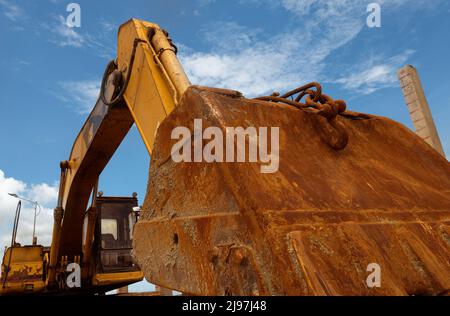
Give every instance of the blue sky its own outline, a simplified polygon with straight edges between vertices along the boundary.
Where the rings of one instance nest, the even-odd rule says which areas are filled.
[[[180,49],[179,56],[193,83],[239,90],[249,97],[290,89],[312,80],[321,82],[326,94],[346,100],[351,110],[387,116],[413,128],[396,77],[396,70],[406,64],[412,64],[418,69],[446,154],[450,155],[450,36],[450,3],[444,0],[403,0],[377,1],[381,6],[381,28],[369,28],[366,24],[366,5],[372,1],[249,0],[223,1],[218,0],[110,1],[77,1],[81,7],[81,28],[69,28],[65,24],[67,0],[23,1],[0,0],[0,145],[0,247],[7,243],[16,201],[5,194],[11,190],[40,201],[45,207],[38,221],[43,240],[48,240],[59,175],[59,161],[68,158],[72,143],[96,99],[101,77],[108,60],[115,57],[117,27],[130,18],[135,17],[159,24],[168,31]],[[143,201],[150,159],[134,127],[102,175],[99,188],[107,195],[130,195],[134,190]],[[23,239],[30,233],[30,222],[24,219]],[[28,207],[24,216],[32,214]]]

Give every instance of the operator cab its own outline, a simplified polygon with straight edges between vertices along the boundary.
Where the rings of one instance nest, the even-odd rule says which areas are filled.
[[[98,196],[96,195],[94,206],[91,206],[86,213],[84,227],[84,235],[83,240],[86,241],[86,235],[90,221],[90,210],[94,210],[95,215],[92,219],[92,233],[93,241],[91,253],[92,259],[89,267],[91,278],[90,284],[107,291],[143,280],[143,274],[132,257],[133,229],[139,215],[139,210],[137,196],[134,192],[132,197],[106,197],[100,191]]]
[[[96,201],[96,205],[98,212],[98,219],[96,223],[95,236],[95,243],[97,258],[97,273],[105,273],[135,271],[139,270],[133,259],[131,254],[133,233],[133,227],[139,217],[137,197],[107,197],[99,196]]]

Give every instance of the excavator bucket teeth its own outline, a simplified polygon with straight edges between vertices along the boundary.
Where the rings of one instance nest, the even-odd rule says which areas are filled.
[[[450,289],[450,165],[444,158],[412,132],[397,122],[382,117],[352,113],[336,116],[336,121],[348,134],[348,144],[339,151],[329,145],[326,135],[332,133],[325,118],[287,105],[243,98],[235,92],[193,86],[186,91],[179,105],[159,126],[151,161],[147,193],[140,219],[134,229],[134,257],[150,282],[188,294],[211,295],[389,295],[442,294]],[[251,161],[248,149],[245,161],[237,161],[238,148],[226,158],[232,148],[227,146],[227,127],[256,128],[259,150],[267,137],[265,158],[259,151],[257,161]],[[182,135],[187,135],[185,147],[177,151]],[[220,136],[216,144],[214,151],[207,145]],[[208,152],[216,154],[214,161],[207,157]],[[173,155],[185,153],[183,161]],[[250,147],[252,135],[245,143]],[[196,130],[201,122],[201,132]]]

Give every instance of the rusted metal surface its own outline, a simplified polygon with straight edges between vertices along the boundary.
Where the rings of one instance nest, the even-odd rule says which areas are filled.
[[[285,103],[294,107],[314,113],[316,113],[328,119],[332,119],[346,110],[346,103],[342,100],[334,100],[329,96],[322,93],[322,89],[320,84],[316,82],[312,82],[281,95],[277,92],[273,93],[272,95],[255,98],[257,100],[271,101]],[[300,102],[304,98],[306,102]],[[293,98],[296,94],[295,101]]]
[[[316,127],[327,123],[325,118],[289,106],[265,101],[233,98],[192,86],[185,94],[180,105],[159,127],[149,174],[148,190],[140,221],[136,224],[134,234],[134,253],[148,280],[161,286],[192,294],[235,295],[381,295],[439,294],[450,288],[450,167],[447,161],[412,132],[400,124],[386,118],[369,115],[336,116],[336,120],[343,125],[349,136],[347,147],[336,151],[321,139]],[[280,126],[280,161],[278,173],[260,174],[259,163],[238,163],[174,162],[171,158],[171,147],[177,140],[171,140],[171,131],[178,126],[186,126],[192,131],[194,118],[203,118],[203,127],[216,126],[224,130],[226,126]],[[381,268],[381,287],[368,289],[366,266],[377,262]]]
[[[325,141],[333,148],[337,150],[341,150],[347,145],[348,139],[348,133],[340,122],[336,118],[337,115],[345,115],[346,107],[345,101],[341,100],[335,100],[329,96],[322,93],[322,89],[320,84],[316,82],[311,82],[311,83],[301,86],[282,95],[275,91],[271,96],[266,96],[255,98],[259,100],[284,103],[305,111],[319,115],[326,118],[331,128],[328,128],[328,131],[321,131],[320,133]],[[353,116],[363,117],[365,115],[352,112]],[[305,102],[301,102],[303,98]]]

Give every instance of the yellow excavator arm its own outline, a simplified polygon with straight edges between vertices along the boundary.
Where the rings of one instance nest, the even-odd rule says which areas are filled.
[[[135,123],[150,155],[158,125],[176,106],[185,90],[189,87],[190,83],[176,56],[177,49],[166,32],[157,25],[135,19],[131,19],[120,27],[118,34],[117,60],[108,64],[102,82],[100,96],[74,143],[69,160],[61,162],[61,176],[58,203],[55,213],[50,259],[48,284],[56,283],[56,268],[61,257],[66,256],[72,260],[77,257],[83,257],[84,267],[89,268],[88,260],[93,237],[93,228],[87,227],[88,234],[84,243],[86,249],[82,249],[82,232],[84,213],[88,205],[88,200],[100,174],[131,127]]]

